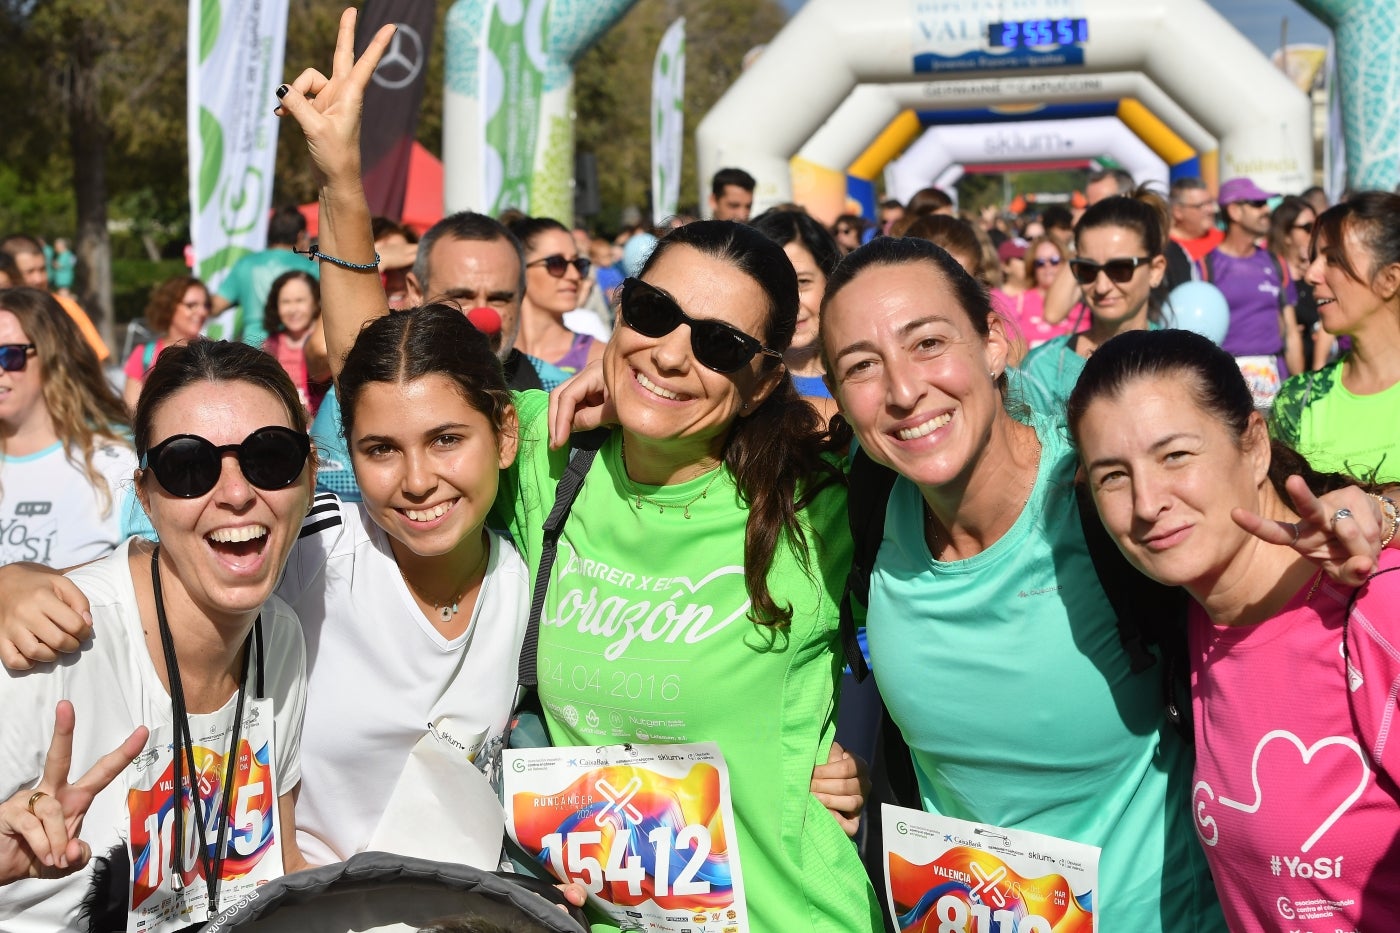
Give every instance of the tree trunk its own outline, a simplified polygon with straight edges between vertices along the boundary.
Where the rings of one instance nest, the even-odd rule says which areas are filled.
[[[68,105],[77,220],[75,248],[75,290],[81,304],[96,324],[109,346],[119,349],[119,342],[114,340],[111,247],[107,223],[107,190],[105,174],[107,127],[100,100],[100,86],[92,39],[75,37],[70,89]]]

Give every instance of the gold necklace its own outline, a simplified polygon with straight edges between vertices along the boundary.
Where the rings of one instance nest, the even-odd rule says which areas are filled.
[[[471,587],[478,573],[482,571],[490,553],[489,539],[483,547],[483,554],[481,558],[466,578],[459,594],[451,598],[445,603],[440,603],[425,596],[421,597],[432,603],[440,621],[444,623],[450,622],[459,612],[459,604]],[[404,573],[402,567],[396,563],[400,575],[411,594],[416,596],[421,595]]]
[[[672,509],[679,508],[683,511],[683,517],[687,520],[691,518],[690,509],[698,501],[705,498],[722,471],[722,463],[714,468],[710,479],[700,493],[679,506],[658,501],[645,495],[639,490],[627,471],[627,467],[624,438],[621,443],[621,458],[624,469],[624,481],[629,488],[628,501],[640,513],[643,501],[655,506],[661,515],[669,505]],[[697,478],[704,473],[697,473],[695,477],[689,477],[684,483]],[[631,502],[635,497],[635,503]]]

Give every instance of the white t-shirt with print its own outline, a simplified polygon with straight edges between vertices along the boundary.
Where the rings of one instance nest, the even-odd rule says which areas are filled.
[[[37,453],[20,457],[0,456],[0,565],[21,561],[33,561],[57,568],[75,566],[107,555],[123,538],[123,516],[136,507],[132,493],[136,457],[132,447],[107,441],[95,444],[93,464],[106,483],[110,498],[105,502],[86,474],[82,453],[70,457],[61,442]]]
[[[308,653],[309,684],[301,786],[297,808],[298,840],[302,854],[314,865],[341,861],[364,849],[372,837],[412,749],[431,728],[484,764],[498,746],[514,702],[518,659],[529,614],[531,579],[512,543],[492,532],[487,571],[466,633],[448,641],[424,617],[404,583],[384,533],[358,504],[343,503],[331,493],[317,494],[277,592],[295,608],[304,629]]]
[[[129,539],[106,558],[69,574],[90,601],[95,633],[79,652],[23,672],[3,671],[0,681],[0,800],[38,783],[52,734],[55,706],[60,699],[70,699],[76,712],[70,779],[83,775],[100,757],[117,747],[138,725],[157,726],[172,723],[172,700],[161,682],[146,645],[128,561]],[[277,796],[290,792],[301,778],[299,743],[305,699],[305,650],[297,619],[286,604],[273,595],[263,608],[264,694],[273,701]],[[78,911],[93,877],[91,864],[65,879],[17,881],[0,887],[0,928],[8,933],[42,933],[80,929]],[[80,835],[100,857],[125,840],[127,780],[122,774],[92,800]],[[232,723],[236,695],[217,714]],[[254,685],[251,673],[248,696],[253,697]]]

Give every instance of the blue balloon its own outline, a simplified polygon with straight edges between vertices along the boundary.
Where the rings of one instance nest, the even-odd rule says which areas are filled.
[[[1172,290],[1163,309],[1166,327],[1189,330],[1205,336],[1218,345],[1223,342],[1229,327],[1229,305],[1223,293],[1213,284],[1201,281],[1187,281]]]

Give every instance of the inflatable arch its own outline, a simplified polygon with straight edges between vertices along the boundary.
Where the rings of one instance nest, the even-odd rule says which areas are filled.
[[[1029,48],[993,49],[990,26],[1002,21],[1001,4],[962,0],[865,0],[857,26],[845,0],[808,0],[753,66],[731,87],[696,129],[699,176],[706,181],[717,168],[731,164],[745,168],[757,177],[756,209],[792,198],[795,173],[788,164],[859,85],[898,85],[929,74],[965,79],[971,75],[1008,77],[1031,70],[1080,76],[1141,72],[1219,145],[1219,176],[1250,175],[1266,187],[1298,191],[1313,182],[1309,99],[1203,0],[1175,0],[1170,4],[1126,4],[1118,0],[1026,0],[1014,5],[1017,21],[1052,20],[1073,25],[1064,45],[1055,45],[1053,33]],[[794,66],[794,62],[822,61],[820,69]],[[860,142],[863,147],[875,134],[868,132]]]
[[[869,144],[899,119],[912,130],[911,115],[920,127],[907,135],[907,144],[927,125],[960,121],[953,112],[988,108],[1013,120],[1018,113],[1038,113],[1045,104],[1136,101],[1137,107],[1119,105],[1115,113],[1169,164],[1180,161],[1181,153],[1168,147],[1182,143],[1203,156],[1215,151],[1219,142],[1152,80],[1140,72],[1081,75],[1023,76],[858,85],[799,151],[798,156],[820,164],[845,168],[869,153]],[[1171,142],[1156,129],[1158,125],[1169,129]],[[898,151],[885,151],[886,160],[898,155]]]
[[[532,212],[571,223],[573,215],[574,159],[573,62],[598,40],[637,0],[529,0],[497,0],[502,12],[526,20],[527,52],[543,67],[544,87],[540,107]],[[487,4],[477,0],[457,0],[448,11],[446,22],[446,67],[443,125],[443,163],[451,168],[445,175],[444,206],[447,213],[468,209],[486,209],[481,202],[481,180],[486,174],[479,128],[481,119],[479,47]],[[548,11],[547,45],[540,39],[540,24]]]
[[[1348,174],[1352,188],[1394,189],[1400,181],[1400,110],[1395,105],[1400,96],[1400,22],[1393,0],[1299,0],[1299,4],[1311,11],[1333,29],[1338,54]]]
[[[883,168],[923,134],[944,123],[988,122],[1114,115],[1170,167],[1169,177],[1200,176],[1214,186],[1218,171],[1218,141],[1145,74],[1131,73],[997,77],[858,86],[798,152],[794,167],[794,198],[804,203],[848,199],[873,206],[873,182]],[[819,188],[804,188],[795,182],[800,177]],[[1079,111],[1061,104],[1083,104]],[[940,187],[953,183],[945,177]],[[932,177],[937,171],[924,169]]]
[[[1140,182],[1152,181],[1164,187],[1169,177],[1168,165],[1114,115],[992,124],[951,124],[930,126],[904,154],[886,167],[885,186],[889,196],[907,202],[916,191],[933,183],[949,184],[948,171],[961,175],[960,167],[985,164],[1073,162],[1082,165],[1101,155],[1109,155]]]

